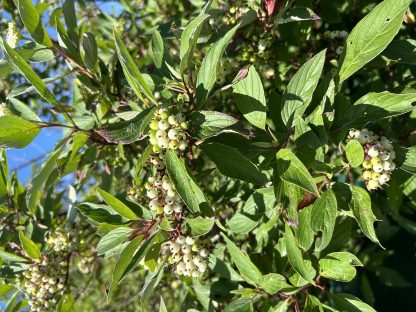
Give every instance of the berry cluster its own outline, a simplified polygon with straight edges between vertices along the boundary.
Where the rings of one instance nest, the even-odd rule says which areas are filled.
[[[379,137],[367,129],[357,130],[353,129],[349,131],[349,138],[358,140],[363,146],[365,154],[365,158],[362,164],[364,171],[362,177],[366,182],[366,186],[368,190],[374,190],[386,184],[390,179],[390,174],[395,168],[395,162],[394,164],[395,155],[394,148],[391,142],[384,136]]]
[[[207,267],[207,258],[209,257],[209,253],[207,248],[209,244],[209,240],[207,241],[200,241],[196,238],[192,238],[191,236],[186,236],[182,236],[177,237],[175,241],[170,241],[168,246],[170,251],[171,255],[169,259],[170,263],[174,265],[174,271],[179,275],[183,275],[187,277],[198,277],[206,271]]]
[[[23,287],[29,297],[28,302],[30,306],[30,311],[55,311],[55,307],[58,301],[59,296],[65,288],[65,283],[69,262],[69,256],[73,246],[68,235],[60,231],[55,231],[48,239],[46,243],[48,251],[42,258],[31,263],[27,271],[23,272],[25,279]]]
[[[164,174],[161,179],[157,176],[153,176],[149,177],[145,187],[147,191],[146,194],[150,201],[149,206],[150,209],[158,214],[160,214],[164,212],[167,217],[173,214],[178,215],[182,214],[182,205],[181,200],[168,176]]]
[[[160,108],[155,114],[150,124],[150,142],[153,146],[153,150],[155,153],[159,153],[166,149],[170,149],[184,151],[188,146],[186,135],[184,131],[188,129],[188,125],[183,114],[179,112],[175,114],[171,110],[164,108]]]
[[[348,35],[348,32],[346,31],[341,31],[337,30],[335,31],[327,31],[324,33],[324,37],[334,43],[336,47],[334,48],[337,55],[341,55],[343,51],[344,48],[342,44],[341,44]]]
[[[17,45],[19,40],[19,33],[14,22],[9,22],[8,25],[8,31],[6,37],[6,41],[9,46],[14,49]]]

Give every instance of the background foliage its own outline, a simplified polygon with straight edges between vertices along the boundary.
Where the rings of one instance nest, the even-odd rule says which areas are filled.
[[[29,310],[28,272],[45,261],[60,278],[50,306],[37,310],[84,311],[390,311],[415,309],[416,281],[415,261],[416,209],[416,109],[415,71],[416,57],[414,0],[361,1],[321,0],[222,1],[176,0],[120,1],[121,12],[115,17],[92,1],[56,1],[2,0],[0,6],[1,53],[0,68],[0,147],[0,206],[1,274],[0,295],[6,311]],[[364,127],[393,141],[396,169],[387,185],[369,192],[361,176],[365,148],[348,140],[349,129]],[[41,131],[52,127],[63,128],[62,139],[40,164],[35,165],[29,184],[19,183],[16,171],[9,170],[5,149],[27,147]],[[175,240],[180,233],[199,238],[210,253],[207,270],[197,278],[179,276],[171,264],[168,240]],[[179,126],[186,134],[184,150],[168,148],[162,161],[154,158],[160,152],[149,131],[161,106],[183,114],[187,124]],[[183,202],[183,212],[173,214],[151,209],[146,195],[147,179],[165,170]]]

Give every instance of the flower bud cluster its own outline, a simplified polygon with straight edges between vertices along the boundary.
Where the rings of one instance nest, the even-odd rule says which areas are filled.
[[[167,175],[163,175],[161,179],[157,176],[153,176],[149,177],[147,182],[145,185],[146,190],[146,194],[149,200],[149,208],[154,211],[158,214],[165,213],[166,216],[171,216],[173,213],[175,216],[181,214],[183,208],[181,200],[172,183]]]
[[[16,47],[19,40],[19,33],[14,22],[9,22],[8,25],[8,31],[6,37],[6,41],[9,46],[14,49]]]
[[[362,177],[366,182],[366,186],[368,190],[374,190],[386,184],[390,179],[390,175],[396,166],[394,161],[395,157],[394,147],[390,141],[384,136],[379,137],[372,132],[365,128],[361,130],[362,131],[353,129],[349,131],[349,138],[358,140],[363,146],[365,154],[365,158],[362,164],[364,170]]]
[[[171,110],[164,108],[160,108],[155,114],[149,125],[151,130],[149,134],[150,138],[150,142],[153,146],[153,150],[155,153],[159,153],[166,149],[170,149],[184,151],[188,146],[186,135],[184,131],[188,129],[188,125],[183,114],[179,113],[174,114]]]
[[[40,259],[31,263],[27,271],[23,272],[24,280],[23,288],[29,297],[28,302],[30,306],[30,311],[55,311],[55,307],[58,301],[58,297],[65,287],[65,282],[69,264],[68,261],[69,254],[72,249],[72,244],[68,236],[64,233],[60,231],[55,231],[48,239],[46,243],[49,252]]]
[[[207,260],[209,256],[208,245],[209,247],[209,240],[205,241],[199,241],[198,238],[194,238],[190,236],[181,236],[183,235],[177,237],[175,241],[170,241],[168,247],[171,254],[169,260],[172,265],[174,265],[174,271],[179,275],[183,275],[187,277],[198,277],[202,275],[207,269]]]

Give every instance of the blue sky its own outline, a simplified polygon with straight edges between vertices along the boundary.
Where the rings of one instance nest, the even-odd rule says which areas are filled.
[[[30,145],[23,149],[11,149],[7,150],[7,154],[9,163],[9,167],[11,171],[19,168],[18,173],[19,180],[23,183],[27,183],[33,174],[32,173],[32,164],[28,164],[33,160],[39,158],[36,163],[40,164],[44,159],[43,155],[45,155],[53,149],[56,143],[62,136],[62,130],[58,128],[44,128]],[[118,16],[122,10],[122,7],[118,1],[96,1],[97,6],[103,11],[114,16]],[[56,33],[55,29],[48,28],[48,32],[51,37],[56,37]]]

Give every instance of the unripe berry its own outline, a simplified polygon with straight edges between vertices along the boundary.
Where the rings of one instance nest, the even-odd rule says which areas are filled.
[[[198,270],[192,270],[192,274],[191,272],[192,277],[196,278],[200,277],[198,276],[200,275]]]
[[[171,242],[170,245],[170,251],[175,254],[179,252],[181,248],[181,247],[178,243],[174,242]]]
[[[176,116],[176,118],[177,122],[182,123],[180,122],[184,121],[185,118],[183,114],[182,113],[178,113]]]
[[[171,125],[177,125],[178,123],[177,119],[175,115],[170,115],[168,118],[168,123]]]
[[[372,164],[371,161],[367,160],[364,160],[362,164],[363,168],[366,169],[370,169],[372,168]]]
[[[174,212],[179,213],[182,211],[182,205],[178,204],[174,204],[176,205],[173,205]]]
[[[170,129],[168,133],[168,135],[169,139],[173,140],[177,140],[178,138],[178,134],[179,134],[178,130],[174,129]]]
[[[368,170],[367,170],[363,172],[362,178],[365,180],[371,180],[372,176],[372,172]]]
[[[169,148],[173,150],[179,149],[178,148],[179,146],[178,141],[174,140],[173,140],[169,142]]]
[[[170,204],[164,206],[164,211],[166,215],[169,215],[173,213],[173,209],[172,205],[168,205]]]
[[[386,161],[384,162],[383,163],[383,169],[386,171],[390,171],[394,170],[395,166],[395,163],[391,161]]]
[[[377,173],[379,173],[383,171],[383,166],[382,164],[378,164],[373,166],[373,171]]]
[[[199,251],[199,255],[203,258],[204,258],[204,259],[208,257],[208,251],[204,248],[203,248]]]
[[[185,254],[189,254],[191,251],[191,246],[190,246],[186,244],[182,245],[182,249],[181,247],[183,253]]]
[[[381,186],[382,185],[386,183],[390,180],[390,175],[386,173],[382,174],[381,174],[379,178],[379,182]]]
[[[147,196],[151,199],[153,199],[158,196],[158,193],[156,189],[152,188],[147,191]]]
[[[174,197],[176,194],[174,190],[172,189],[171,189],[167,191],[167,195],[171,197]]]
[[[160,114],[160,118],[163,120],[167,120],[169,116],[168,112],[165,111]],[[159,127],[160,129],[160,126]]]
[[[370,180],[369,182],[368,180],[367,187],[370,191],[371,190],[377,189],[379,186],[379,185],[378,181],[374,180]]]
[[[379,156],[379,150],[373,146],[368,150],[368,153],[367,153],[370,157],[374,158],[372,157],[375,157]]]
[[[198,267],[199,272],[204,273],[206,271],[207,267],[206,263],[204,262],[202,262]]]
[[[159,205],[156,211],[157,214],[162,214],[164,211],[164,207],[160,206]]]
[[[166,138],[167,136],[167,132],[164,130],[157,130],[156,135],[156,137],[159,141],[159,139]]]
[[[371,159],[371,163],[374,167],[374,165],[379,165],[381,164],[381,160],[380,157],[374,157]]]
[[[180,142],[179,146],[179,150],[184,151],[185,151],[188,146],[187,142],[183,141],[181,142]]]
[[[165,120],[160,120],[158,123],[158,129],[163,130],[167,130],[169,127],[169,123]]]
[[[187,130],[189,128],[189,124],[185,121],[181,122],[180,126],[183,130]]]
[[[157,199],[153,199],[149,204],[149,208],[154,211],[156,211],[159,206],[159,203]]]
[[[169,140],[166,138],[162,138],[158,140],[158,146],[163,149],[166,149],[169,145]]]
[[[373,172],[371,178],[371,179],[376,180],[378,181],[380,177],[380,173],[376,172]]]
[[[192,237],[188,236],[185,240],[186,244],[191,245],[192,245],[196,242],[195,241]]]
[[[153,130],[158,130],[159,128],[158,124],[158,120],[152,120],[149,125],[150,129]]]
[[[176,239],[176,243],[177,243],[181,245],[185,244],[185,238],[184,236],[180,236]]]

